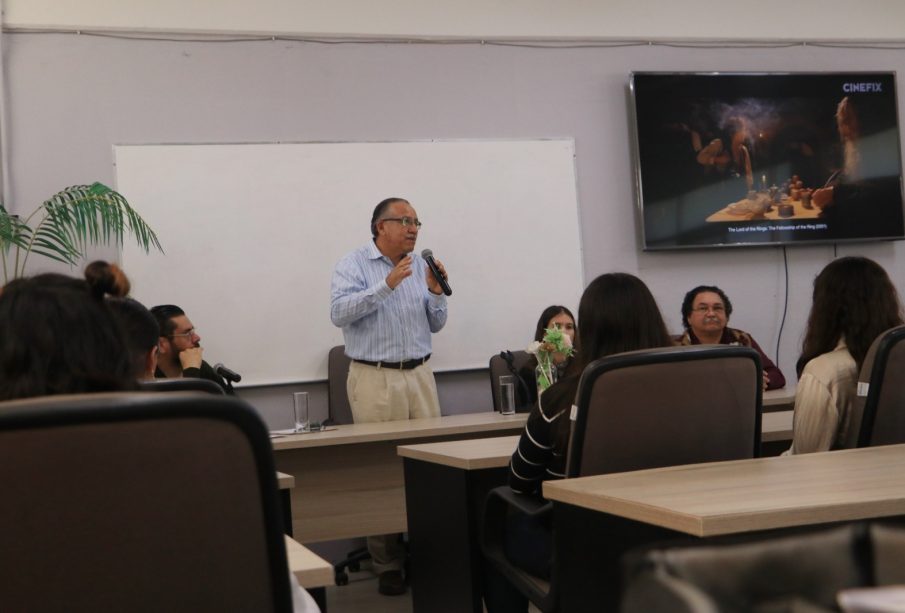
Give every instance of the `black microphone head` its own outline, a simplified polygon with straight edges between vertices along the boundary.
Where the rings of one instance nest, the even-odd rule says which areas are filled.
[[[214,372],[218,375],[228,380],[236,383],[240,382],[242,377],[239,374],[225,366],[221,363],[216,363],[213,367]]]
[[[429,249],[423,249],[421,253],[422,258],[427,259],[431,257],[432,257],[432,251]]]

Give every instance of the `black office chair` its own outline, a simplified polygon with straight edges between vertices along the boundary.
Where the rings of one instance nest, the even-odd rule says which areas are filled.
[[[504,351],[491,357],[489,361],[489,370],[493,407],[493,411],[500,411],[500,401],[499,376],[510,375],[515,376],[516,394],[517,401],[516,412],[525,412],[531,408],[531,393],[527,386],[536,384],[535,380],[525,381],[521,378],[519,371],[530,361],[533,356],[522,349],[517,351]]]
[[[0,512],[0,601],[4,610],[55,611],[292,611],[289,576],[270,439],[265,425],[249,405],[233,397],[192,394],[154,394],[138,392],[47,397],[0,403],[0,489],[4,494]]]
[[[860,370],[857,393],[851,415],[851,426],[843,429],[849,433],[849,440],[844,442],[844,447],[861,447],[905,443],[905,379],[902,375],[905,369],[905,326],[898,326],[885,331],[871,345]]]
[[[344,352],[344,346],[335,346],[328,352],[328,403],[331,422],[335,424],[354,424],[346,384],[351,360]],[[360,569],[360,562],[371,559],[367,547],[361,547],[348,553],[344,559],[334,565],[335,581],[337,586],[347,585],[349,581],[347,570],[357,573]]]
[[[184,378],[163,378],[138,381],[139,388],[143,391],[156,392],[189,392],[194,391],[203,392],[214,395],[225,395],[225,392],[221,386],[210,380],[197,378],[186,377]]]
[[[329,417],[332,424],[350,424],[354,423],[347,391],[347,380],[351,359],[344,352],[344,346],[335,346],[328,352],[328,397]]]
[[[581,375],[567,456],[566,476],[575,477],[677,465],[757,457],[760,448],[762,372],[759,355],[751,348],[735,346],[691,346],[663,348],[612,355],[591,363]],[[556,551],[550,582],[532,575],[511,563],[506,556],[504,538],[507,516],[511,513],[526,513],[541,522],[548,521],[552,506],[541,499],[514,493],[507,485],[491,491],[486,501],[482,547],[486,560],[544,613],[556,610],[558,601]]]

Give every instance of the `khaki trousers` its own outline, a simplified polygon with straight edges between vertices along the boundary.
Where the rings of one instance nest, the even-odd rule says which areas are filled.
[[[435,380],[431,369],[426,363],[408,371],[366,365],[352,361],[347,381],[347,390],[354,422],[359,423],[400,420],[440,416],[439,404]]]
[[[352,361],[347,381],[347,391],[354,422],[359,423],[400,420],[440,416],[438,395],[432,370],[425,364],[410,370],[393,369],[366,365]],[[372,565],[376,573],[402,569],[405,553],[400,534],[373,535],[367,538],[367,546],[372,558]]]

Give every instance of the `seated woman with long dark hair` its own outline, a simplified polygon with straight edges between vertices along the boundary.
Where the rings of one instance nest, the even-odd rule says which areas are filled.
[[[565,335],[569,337],[573,345],[575,345],[577,331],[573,314],[567,307],[560,305],[551,305],[542,312],[537,323],[534,338],[534,342],[542,342],[547,329],[556,328],[561,329]],[[526,385],[521,387],[521,391],[527,390],[527,398],[519,398],[519,406],[525,406],[530,407],[537,399],[537,384],[535,370],[538,364],[537,356],[532,355],[526,364],[519,371],[518,375]],[[564,376],[572,360],[568,357],[556,354],[552,357],[556,367],[558,377]]]
[[[624,273],[608,273],[596,278],[585,290],[579,306],[579,351],[574,358],[574,366],[566,376],[555,383],[543,393],[533,407],[510,463],[509,484],[515,492],[538,495],[543,480],[564,478],[565,474],[565,460],[570,428],[570,410],[575,399],[581,372],[592,361],[615,353],[674,345],[657,305],[647,286],[635,276]],[[549,528],[516,515],[507,527],[506,552],[513,563],[539,576],[548,576],[552,551]],[[527,611],[527,601],[490,568],[485,601],[488,611]]]
[[[871,344],[885,330],[903,323],[902,309],[897,292],[884,269],[874,261],[863,257],[844,257],[833,261],[822,270],[814,281],[813,299],[800,358],[797,364],[799,379],[795,398],[793,443],[788,453],[797,454],[828,450],[851,446],[861,423],[853,423],[851,411],[856,392],[859,371]]]

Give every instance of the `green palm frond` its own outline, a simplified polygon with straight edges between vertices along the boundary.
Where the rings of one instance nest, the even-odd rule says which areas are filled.
[[[27,245],[31,232],[31,228],[16,215],[11,215],[4,206],[0,203],[0,247],[5,255],[13,245],[22,249]]]
[[[13,277],[21,276],[24,272],[29,255],[35,253],[59,262],[75,265],[83,256],[89,246],[107,244],[123,245],[123,236],[128,233],[134,237],[138,245],[148,253],[152,247],[163,252],[155,232],[129,204],[123,196],[100,183],[67,187],[43,203],[24,221],[10,215],[0,204],[0,252],[3,256],[4,275],[8,278],[7,259],[11,247],[16,247],[16,255],[13,267]],[[36,228],[32,229],[27,222],[40,215]]]

